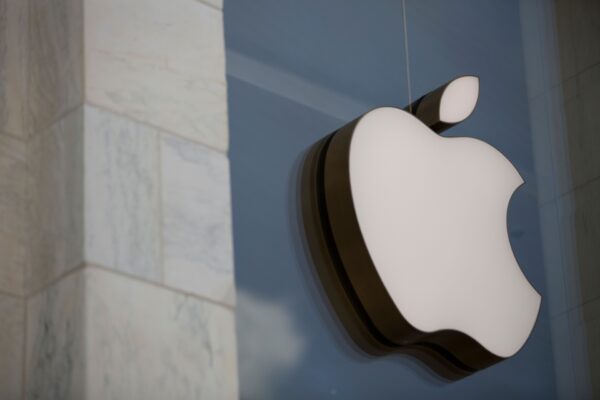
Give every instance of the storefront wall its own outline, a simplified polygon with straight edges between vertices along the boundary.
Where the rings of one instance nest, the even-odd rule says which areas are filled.
[[[578,299],[565,307],[565,281],[577,290],[580,279],[576,265],[566,259],[569,248],[553,239],[558,233],[573,241],[576,237],[543,208],[557,195],[549,191],[571,174],[569,163],[562,162],[556,139],[567,138],[566,128],[558,133],[548,121],[547,96],[556,84],[556,72],[561,66],[553,2],[485,1],[328,1],[282,2],[271,0],[249,2],[229,0],[224,8],[229,98],[230,148],[237,297],[237,328],[241,399],[371,398],[520,399],[583,398],[592,396],[585,324],[579,314],[567,313],[583,301]],[[527,278],[543,297],[539,318],[527,343],[515,357],[454,383],[442,380],[421,363],[405,355],[372,357],[358,351],[345,332],[327,299],[302,240],[303,233],[298,220],[298,174],[303,155],[314,142],[372,108],[384,105],[401,106],[459,75],[472,74],[480,77],[480,99],[471,118],[447,132],[447,136],[470,136],[489,142],[509,158],[527,182],[514,193],[508,212],[508,228],[512,248]],[[558,119],[565,111],[560,101],[550,116]]]

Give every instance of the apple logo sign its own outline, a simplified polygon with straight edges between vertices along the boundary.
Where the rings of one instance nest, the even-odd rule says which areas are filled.
[[[448,370],[447,377],[461,378],[512,356],[525,344],[537,319],[541,298],[525,277],[513,253],[507,231],[507,210],[514,191],[525,182],[507,158],[492,146],[478,139],[467,137],[442,137],[440,133],[467,118],[475,108],[479,92],[479,78],[463,75],[417,100],[407,110],[385,106],[368,112],[317,143],[306,161],[309,183],[304,185],[309,193],[303,207],[313,208],[312,224],[318,227],[310,234],[313,242],[320,238],[321,248],[327,248],[327,258],[334,272],[328,278],[337,282],[347,303],[354,311],[370,338],[384,353],[403,350],[421,352],[428,359],[436,360]]]

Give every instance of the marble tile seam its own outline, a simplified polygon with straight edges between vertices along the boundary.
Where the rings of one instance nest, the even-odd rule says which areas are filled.
[[[562,192],[560,192],[552,198],[546,201],[544,201],[544,205],[554,201],[560,201],[580,190],[587,188],[590,185],[596,183],[596,181],[600,180],[600,175],[595,177],[594,177],[587,180]]]
[[[212,304],[231,311],[235,311],[235,306],[222,302],[194,293],[190,292],[158,282],[154,281],[130,274],[96,263],[86,262],[82,262],[76,267],[58,276],[43,286],[21,297],[13,294],[3,293],[13,298],[22,299],[27,301],[48,289],[50,287],[61,281],[61,280],[86,268],[95,268],[111,274],[115,275],[159,288],[175,293],[194,298],[203,302]]]
[[[201,140],[197,140],[181,134],[133,117],[128,114],[119,112],[104,106],[95,103],[87,100],[70,108],[69,108],[58,115],[42,127],[35,133],[24,137],[20,137],[8,132],[0,132],[0,135],[5,135],[22,142],[27,143],[32,139],[43,135],[49,131],[51,127],[65,118],[70,114],[86,106],[93,107],[105,112],[127,119],[131,121],[151,128],[157,130],[161,133],[171,135],[181,139],[192,143],[201,145],[209,149],[228,156],[228,149],[222,149],[206,143]]]
[[[32,291],[24,295],[25,300],[29,300],[48,289],[52,286],[58,283],[65,278],[75,273],[84,269],[88,263],[82,262],[75,267],[68,270],[48,281],[43,286],[39,287]]]
[[[560,190],[547,197],[538,196],[538,208],[541,208],[562,199],[573,192],[577,187],[572,187],[566,189]],[[581,184],[577,186],[583,186]]]
[[[211,8],[220,12],[223,12],[222,7],[223,6],[219,7],[207,1],[203,0],[191,0],[203,5],[204,6]]]
[[[206,143],[201,140],[194,139],[179,133],[139,119],[132,116],[126,113],[116,111],[110,108],[96,103],[92,101],[87,100],[84,104],[85,106],[92,107],[97,109],[129,120],[133,122],[156,130],[161,134],[171,135],[177,138],[191,143],[200,145],[210,150],[223,154],[228,158],[228,148],[222,149]]]
[[[26,300],[23,296],[4,291],[0,291],[0,302],[3,300],[10,301],[15,303],[24,301]],[[2,321],[1,318],[0,321]]]
[[[0,289],[0,295],[8,297],[15,299],[22,300],[26,299],[26,296],[24,295],[17,294],[4,290]]]
[[[600,179],[600,175],[589,179],[577,185],[556,193],[550,197],[546,199],[542,200],[538,202],[538,208],[545,206],[553,202],[560,201],[573,194],[577,191],[585,188],[589,185],[594,183]]]
[[[549,85],[542,90],[532,96],[528,95],[528,100],[533,101],[531,100],[536,100],[563,85],[568,81],[576,78],[594,68],[600,66],[600,62],[596,62],[585,67],[579,71],[570,75],[565,77],[561,77],[559,81],[550,85]]]
[[[67,109],[54,118],[47,124],[42,127],[40,127],[38,131],[27,136],[25,140],[27,143],[36,138],[43,137],[43,136],[51,133],[51,128],[56,124],[60,122],[71,114],[79,111],[79,109],[84,107],[85,103],[81,103]]]
[[[0,138],[3,136],[9,137],[10,138],[21,142],[26,143],[28,142],[28,138],[27,135],[18,135],[11,132],[5,131],[0,131]]]
[[[96,263],[85,262],[83,267],[95,268],[102,271],[128,279],[136,281],[139,283],[147,284],[164,290],[190,297],[203,302],[218,306],[231,311],[235,311],[235,306],[222,302],[191,292],[180,289],[176,287],[170,286],[163,283],[147,279],[118,270]]]
[[[583,189],[599,180],[600,179],[600,175],[597,176],[589,179],[579,184],[574,186],[567,191],[567,192],[559,197],[563,197],[576,191]]]
[[[545,198],[538,196],[538,208],[541,208],[555,202],[562,200],[566,197],[572,194],[577,190],[583,187],[597,179],[599,177],[596,177],[576,186],[572,187],[562,190],[558,191],[550,196]]]
[[[576,304],[568,307],[561,311],[557,313],[553,314],[550,315],[550,320],[553,320],[561,316],[563,316],[577,310],[577,309],[581,309],[587,305],[599,300],[600,300],[600,295],[596,295],[598,296],[595,296],[590,299],[584,301],[580,301]]]
[[[77,110],[85,104],[84,102],[73,106],[65,110],[50,120],[45,124],[39,128],[36,132],[30,133],[25,133],[22,135],[17,135],[11,132],[3,131],[0,132],[0,137],[4,135],[9,137],[12,139],[17,140],[23,143],[28,143],[35,138],[44,135],[54,125],[59,122],[73,112]]]
[[[165,276],[164,284],[188,292],[196,293],[223,303],[233,304],[234,279],[233,275],[231,211],[229,165],[227,158],[222,155],[202,146],[193,146],[189,142],[173,137],[163,137],[161,144],[161,154],[163,165],[161,173],[162,178],[163,214],[162,224],[163,264]],[[184,238],[198,234],[199,241],[195,243]]]
[[[569,80],[576,78],[581,75],[596,67],[600,65],[600,62],[594,62],[587,65],[585,66],[576,72],[564,77],[562,77],[560,83],[559,83],[554,86],[558,86]]]

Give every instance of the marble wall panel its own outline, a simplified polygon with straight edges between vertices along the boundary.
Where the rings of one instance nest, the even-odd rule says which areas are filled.
[[[183,0],[164,1],[160,0],[85,0],[85,22],[86,98],[92,103],[200,142],[221,150],[227,150],[227,110],[222,12],[199,1]]]
[[[26,109],[27,130],[30,134],[38,133],[69,111],[83,103],[83,0],[48,0],[46,1],[28,1],[28,10],[27,74]]]
[[[69,113],[46,130],[35,137],[32,142],[30,166],[33,180],[32,191],[32,199],[29,212],[31,220],[29,230],[31,241],[31,265],[25,270],[25,284],[28,292],[40,289],[50,282],[83,262],[84,227],[83,216],[83,109],[80,108]]]
[[[154,129],[118,115],[93,107],[85,107],[85,251],[86,261],[99,264],[148,279],[157,281],[161,281],[159,197],[159,149],[158,132]]]
[[[9,400],[22,398],[23,371],[23,353],[25,338],[24,301],[14,297],[0,294],[0,319],[1,323],[0,336],[0,398]]]
[[[18,137],[25,137],[24,123],[26,116],[25,108],[27,29],[27,8],[28,2],[23,0],[0,0],[0,133],[9,133]]]
[[[237,399],[237,377],[233,312],[228,309],[150,284],[137,281],[96,268],[86,268],[87,290],[86,296],[87,370],[88,399],[200,399]]]
[[[216,301],[233,304],[234,298],[233,259],[229,173],[229,166],[227,157],[220,153],[189,141],[166,135],[161,144],[162,164],[163,229],[165,284],[207,297]]]
[[[84,328],[85,284],[84,275],[81,269],[70,274],[28,300],[27,307],[26,363],[26,399],[55,399],[74,400],[85,399],[85,371],[86,363],[84,351],[85,335]]]
[[[234,295],[228,160],[221,152],[227,149],[227,111],[222,11],[222,0],[178,0],[174,2],[134,0],[0,0],[0,263],[0,398],[71,399],[139,398],[149,399],[238,398],[234,317],[231,307]],[[32,296],[20,301],[1,292]],[[170,268],[168,275],[162,271],[163,262]]]
[[[27,203],[29,199],[29,186],[30,178],[27,165],[27,148],[25,142],[7,135],[0,134],[0,291],[20,295],[24,293],[24,272],[30,261],[29,254],[28,225],[29,221]]]
[[[177,399],[236,399],[238,394],[235,332],[233,310],[205,302],[197,298],[129,278],[98,267],[91,266],[76,270],[36,295],[28,302],[26,359],[27,399],[106,399],[110,398]]]

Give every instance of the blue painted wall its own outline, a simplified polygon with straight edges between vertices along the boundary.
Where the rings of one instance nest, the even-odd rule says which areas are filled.
[[[359,106],[404,105],[408,102],[408,65],[413,99],[460,74],[475,74],[481,77],[481,95],[477,109],[470,119],[447,133],[451,135],[480,137],[499,149],[515,164],[527,182],[513,197],[508,216],[511,243],[523,270],[537,290],[545,294],[535,183],[521,39],[518,1],[407,0],[404,27],[401,1],[315,0],[294,1],[268,0],[225,0],[225,33],[229,59],[229,77],[230,149],[238,311],[237,325],[242,399],[318,399],[336,397],[343,399],[427,399],[431,398],[550,399],[555,397],[554,370],[546,303],[542,304],[541,314],[531,337],[518,356],[455,383],[444,382],[410,357],[397,355],[375,358],[362,354],[351,345],[324,297],[299,236],[296,201],[296,182],[299,160],[310,145],[355,117],[349,109],[347,120],[328,112],[328,94],[335,94]],[[304,89],[288,93],[290,80],[304,83]],[[252,75],[243,73],[247,60],[256,61]],[[409,48],[407,61],[404,48],[405,30]]]

